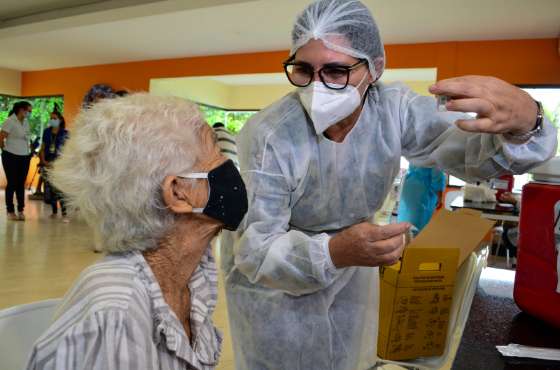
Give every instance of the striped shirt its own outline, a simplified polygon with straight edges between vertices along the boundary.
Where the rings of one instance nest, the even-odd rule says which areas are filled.
[[[237,168],[239,168],[239,163],[238,159],[236,143],[234,138],[229,131],[223,127],[215,127],[214,130],[216,134],[217,138],[217,142],[222,154],[223,154],[228,158],[232,160]]]
[[[65,296],[55,315],[55,321],[34,345],[26,369],[63,370],[92,369],[100,370],[175,369],[215,369],[220,352],[222,337],[210,319],[217,301],[217,273],[214,259],[209,248],[188,283],[191,294],[190,323],[193,340],[193,346],[180,321],[164,300],[161,289],[143,255],[139,251],[110,255],[83,271],[78,280]]]

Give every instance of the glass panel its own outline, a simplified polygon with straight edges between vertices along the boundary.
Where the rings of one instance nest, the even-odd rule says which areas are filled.
[[[218,122],[222,122],[225,126],[227,130],[233,134],[237,134],[242,128],[249,118],[253,116],[258,111],[230,111],[214,107],[208,106],[203,104],[199,104],[201,110],[205,118],[209,125],[213,125]]]
[[[10,111],[16,102],[24,100],[32,104],[33,108],[29,118],[29,122],[31,129],[31,137],[35,146],[39,147],[42,139],[42,132],[50,118],[50,114],[56,107],[62,114],[64,110],[64,98],[61,96],[35,97],[17,97],[2,95],[0,95],[0,124],[3,124],[7,118]]]
[[[522,88],[527,92],[535,99],[541,102],[543,106],[545,115],[555,126],[560,129],[560,87],[543,88],[537,87],[539,88]],[[560,154],[560,145],[557,151],[557,155]],[[559,132],[559,140],[560,138],[560,130]]]

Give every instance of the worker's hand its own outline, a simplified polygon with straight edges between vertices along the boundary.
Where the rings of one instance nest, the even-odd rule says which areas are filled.
[[[405,245],[407,235],[411,226],[409,223],[390,224],[385,226],[380,226],[365,222],[353,226],[333,236],[329,243],[329,249],[333,263],[338,268],[352,266],[374,266],[391,265],[397,262],[401,256]]]
[[[477,114],[476,118],[456,121],[457,126],[463,130],[472,132],[499,133],[508,133],[516,135],[527,133],[533,129],[536,123],[537,113],[537,105],[530,95],[519,88],[497,78],[482,76],[465,76],[441,80],[429,88],[430,93],[437,95],[446,95],[452,99],[445,104],[448,111],[473,112]]]

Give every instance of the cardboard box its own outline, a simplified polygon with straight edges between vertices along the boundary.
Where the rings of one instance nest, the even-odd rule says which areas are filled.
[[[452,212],[442,210],[437,213],[423,231],[407,246],[399,263],[381,269],[381,290],[379,320],[378,357],[389,360],[404,360],[420,357],[443,355],[445,349],[455,278],[458,268],[469,255],[478,248],[481,242],[492,229],[494,222],[481,218],[481,212],[465,209]]]

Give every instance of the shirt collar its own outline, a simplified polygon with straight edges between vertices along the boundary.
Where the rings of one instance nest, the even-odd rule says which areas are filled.
[[[191,342],[178,318],[165,301],[159,284],[144,257],[139,251],[131,252],[131,258],[140,275],[142,281],[146,287],[151,301],[153,325],[153,338],[155,343],[163,345],[177,356],[196,368],[201,368],[201,363],[207,365],[216,365],[221,348],[221,335],[215,331],[210,317],[214,310],[217,300],[217,274],[210,248],[208,248],[188,283],[191,294],[191,309],[190,314],[191,334],[195,339],[194,346],[191,346]],[[211,332],[216,335],[212,338],[203,338],[201,333],[205,325],[210,325]]]

